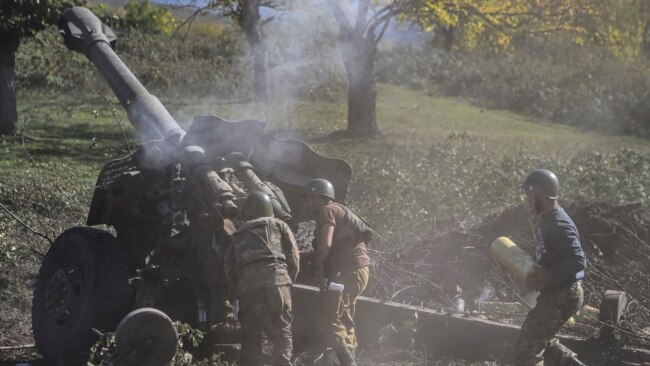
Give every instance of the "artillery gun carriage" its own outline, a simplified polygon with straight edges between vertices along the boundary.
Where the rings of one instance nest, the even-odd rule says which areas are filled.
[[[116,40],[114,33],[86,8],[74,7],[61,14],[59,30],[68,48],[83,54],[97,67],[124,108],[141,141],[140,147],[130,155],[107,163],[99,174],[87,218],[87,226],[70,228],[56,238],[41,266],[35,286],[32,310],[33,328],[37,347],[49,364],[85,364],[89,348],[98,339],[95,330],[111,333],[130,310],[152,307],[175,319],[202,330],[219,329],[227,314],[227,287],[223,276],[222,255],[236,226],[238,209],[249,191],[263,191],[272,198],[274,214],[295,228],[308,218],[301,199],[303,185],[317,176],[334,182],[337,197],[345,198],[352,170],[345,161],[319,155],[302,142],[281,140],[265,132],[266,123],[255,120],[231,122],[212,116],[196,116],[187,131],[180,126],[159,100],[148,92],[113,50]],[[229,332],[216,332],[215,342],[229,342]],[[142,312],[134,312],[130,317],[147,322]],[[99,225],[111,226],[116,234],[94,227]],[[143,313],[149,316],[157,315],[155,311]]]

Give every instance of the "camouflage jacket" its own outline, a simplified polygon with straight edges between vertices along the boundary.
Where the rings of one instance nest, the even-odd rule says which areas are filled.
[[[265,217],[245,222],[233,235],[231,243],[226,251],[224,264],[226,276],[232,289],[239,295],[250,293],[261,285],[269,284],[276,285],[291,285],[297,276],[299,263],[299,252],[296,242],[289,226],[284,222],[278,219]]]

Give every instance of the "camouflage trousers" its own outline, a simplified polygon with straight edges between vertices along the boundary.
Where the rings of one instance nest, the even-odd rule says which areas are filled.
[[[354,326],[354,319],[357,298],[363,291],[367,285],[369,277],[369,267],[365,267],[341,273],[339,276],[329,279],[333,282],[343,284],[344,288],[342,293],[329,291],[325,292],[319,315],[319,326],[321,338],[325,345],[332,347],[337,344],[346,343],[349,349],[354,350],[358,347]]]
[[[558,289],[545,290],[538,296],[536,305],[529,313],[522,327],[515,349],[515,365],[520,366],[563,366],[576,354],[561,344],[555,336],[567,320],[576,313],[583,303],[583,291],[581,282],[577,280],[575,284]]]
[[[291,329],[292,315],[292,310],[290,290],[291,285],[262,285],[255,291],[239,297],[239,318],[242,329],[242,340],[239,365],[252,366],[264,364],[281,365],[291,365],[291,359],[293,350]],[[271,362],[262,359],[263,349],[263,334],[272,345]]]

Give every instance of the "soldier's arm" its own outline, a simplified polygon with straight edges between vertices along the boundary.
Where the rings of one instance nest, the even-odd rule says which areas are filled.
[[[332,245],[332,241],[334,232],[334,225],[330,223],[326,223],[320,226],[319,231],[315,245],[314,256],[311,266],[313,270],[322,270],[325,260],[329,252]]]
[[[283,251],[285,255],[287,266],[288,271],[291,278],[294,283],[296,281],[299,269],[300,258],[299,251],[296,241],[292,232],[288,225],[283,223],[282,228],[282,245]]]
[[[586,268],[586,260],[580,244],[579,235],[568,222],[561,221],[549,232],[545,243],[552,243],[554,251],[559,253],[562,260],[560,264],[549,269],[550,281],[549,285],[559,286],[566,285],[584,277],[584,271]]]

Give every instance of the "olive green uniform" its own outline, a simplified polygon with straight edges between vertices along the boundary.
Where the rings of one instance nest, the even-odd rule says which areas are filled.
[[[287,224],[275,218],[264,217],[248,221],[234,234],[231,244],[226,252],[225,265],[226,275],[239,301],[239,318],[242,328],[242,345],[240,363],[246,366],[259,364],[262,362],[259,357],[262,353],[262,332],[273,343],[272,365],[290,365],[292,354],[291,324],[292,318],[290,287],[297,277],[299,258],[298,249],[292,233]]]

